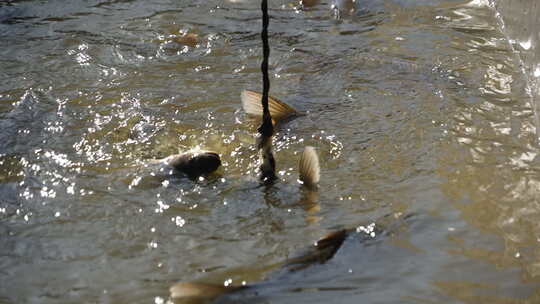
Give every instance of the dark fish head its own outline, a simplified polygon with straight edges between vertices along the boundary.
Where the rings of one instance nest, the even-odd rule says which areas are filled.
[[[217,170],[221,164],[221,162],[219,154],[212,152],[203,152],[205,153],[196,154],[192,155],[189,159],[178,168],[175,168],[185,173],[191,177],[196,177],[209,174]]]

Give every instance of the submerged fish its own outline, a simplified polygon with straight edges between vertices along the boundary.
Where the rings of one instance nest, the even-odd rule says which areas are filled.
[[[385,216],[376,224],[362,225],[355,228],[338,230],[327,235],[308,247],[298,255],[283,262],[261,268],[261,272],[269,274],[261,281],[245,285],[223,285],[198,282],[181,282],[174,285],[170,288],[171,298],[176,302],[203,303],[249,303],[249,300],[255,298],[260,299],[266,296],[271,296],[277,292],[287,291],[300,291],[304,289],[313,290],[306,276],[314,274],[311,267],[325,264],[335,257],[340,250],[346,248],[350,249],[359,248],[352,244],[359,244],[362,249],[380,242],[389,236],[393,235],[402,222],[398,221],[387,227],[384,223],[391,217]],[[319,290],[325,290],[324,286],[314,287]],[[404,216],[402,220],[408,220],[410,216]],[[326,271],[323,267],[320,271]],[[277,271],[270,271],[277,268]]]
[[[218,153],[206,151],[202,151],[198,152],[188,152],[169,156],[163,159],[150,161],[149,164],[157,166],[162,169],[163,165],[170,167],[173,174],[176,173],[184,174],[191,178],[196,178],[200,176],[207,175],[217,170],[221,164],[221,160]]]
[[[311,265],[324,263],[333,257],[345,240],[348,234],[347,230],[340,230],[323,238],[308,248],[305,252],[294,258],[290,259],[284,263],[280,272],[282,276],[286,272],[294,272],[299,271]],[[171,298],[178,300],[179,299],[202,300],[210,301],[222,296],[244,290],[256,288],[259,284],[235,286],[228,286],[213,284],[190,282],[181,282],[174,285],[170,289]]]

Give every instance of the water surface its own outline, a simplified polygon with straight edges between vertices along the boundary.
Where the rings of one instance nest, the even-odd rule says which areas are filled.
[[[398,221],[405,215],[414,215],[393,234],[370,246],[349,241],[331,262],[294,275],[271,288],[261,288],[259,302],[280,303],[532,303],[538,301],[540,268],[537,143],[533,112],[515,52],[497,27],[494,11],[484,1],[395,0],[358,2],[356,11],[337,20],[327,1],[301,10],[296,2],[271,1],[271,94],[309,114],[282,126],[275,140],[280,182],[268,189],[258,187],[254,143],[257,122],[240,111],[240,90],[261,88],[260,10],[258,1],[9,1],[0,3],[0,303],[162,303],[168,300],[168,288],[176,281],[202,279],[208,282],[251,283],[261,278],[260,267],[282,261],[331,230],[373,222],[387,214]],[[196,181],[178,177],[155,178],[142,166],[146,161],[199,147],[221,153],[224,167],[215,175]],[[321,160],[322,178],[317,204],[307,204],[297,182],[297,160],[304,145],[315,145]]]

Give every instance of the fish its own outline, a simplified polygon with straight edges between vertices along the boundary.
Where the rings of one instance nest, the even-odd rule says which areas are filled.
[[[348,236],[347,230],[339,230],[324,237],[310,246],[302,253],[296,257],[290,259],[285,262],[279,271],[278,275],[282,275],[289,272],[296,272],[306,268],[311,265],[316,264],[322,264],[331,259],[335,254]],[[249,285],[241,285],[237,286],[233,285],[227,286],[215,284],[198,282],[181,282],[174,285],[170,289],[170,295],[173,300],[200,300],[211,301],[225,295],[229,295],[244,290],[253,289],[257,287],[257,283]]]
[[[301,201],[300,200],[301,205],[308,215],[306,221],[311,224],[318,222],[321,218],[313,214],[320,212],[320,205],[318,202],[318,185],[320,178],[320,167],[318,158],[314,147],[308,146],[304,148],[304,149],[299,162],[299,181],[302,186],[303,193]]]
[[[196,148],[186,152],[175,154],[169,156],[161,159],[154,159],[146,160],[138,164],[127,171],[121,170],[116,174],[119,174],[120,180],[130,188],[145,189],[150,189],[162,186],[162,182],[180,178],[188,178],[192,180],[197,180],[202,177],[208,177],[214,174],[218,170],[221,165],[221,159],[218,153],[210,151],[204,151]]]
[[[291,106],[276,98],[269,95],[269,109],[273,124],[275,125],[289,120],[296,117],[306,115],[301,113]],[[241,94],[241,101],[243,110],[249,115],[260,117],[262,117],[263,113],[263,108],[261,104],[262,94],[251,90],[244,90]]]
[[[176,171],[181,172],[191,177],[196,177],[209,174],[217,170],[221,165],[221,160],[219,154],[215,152],[206,151],[199,153],[186,153],[182,154],[172,155],[166,158],[165,161],[168,165],[172,166]]]
[[[221,165],[221,160],[218,153],[210,151],[191,151],[184,153],[171,155],[163,159],[149,161],[148,164],[151,167],[156,167],[160,168],[164,165],[170,168],[171,173],[183,174],[193,179],[202,176],[208,175],[216,171]]]
[[[306,146],[301,156],[299,163],[299,178],[302,184],[308,189],[312,190],[316,190],[320,179],[320,167],[318,158],[314,147]]]
[[[180,282],[170,287],[170,298],[175,302],[204,303],[222,302],[245,303],[242,300],[254,297],[258,298],[270,295],[279,290],[288,289],[294,291],[301,290],[302,283],[306,276],[312,273],[309,269],[318,265],[324,265],[335,257],[342,248],[355,248],[349,246],[345,247],[344,243],[353,242],[361,244],[363,248],[380,242],[383,238],[394,235],[399,228],[404,222],[400,221],[389,223],[388,219],[394,218],[387,214],[377,221],[351,228],[343,228],[329,233],[307,247],[292,258],[287,259],[283,262],[260,268],[260,272],[267,273],[261,280],[249,284],[235,285],[224,285],[201,282]],[[398,218],[405,221],[410,219],[413,215],[402,215]],[[299,279],[303,281],[296,282]]]

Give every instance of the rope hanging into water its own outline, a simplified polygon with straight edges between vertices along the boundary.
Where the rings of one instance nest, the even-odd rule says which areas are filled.
[[[263,77],[263,92],[261,101],[263,109],[263,119],[258,131],[260,135],[257,148],[261,151],[262,163],[260,167],[261,175],[261,181],[266,184],[272,184],[277,178],[275,174],[275,160],[272,151],[272,137],[274,130],[271,115],[269,109],[269,96],[270,82],[268,72],[268,63],[270,51],[268,39],[268,28],[269,20],[267,0],[262,0],[261,6],[262,14],[262,29],[261,36],[263,44],[263,60],[261,66],[261,70]]]
[[[263,60],[261,65],[261,69],[263,77],[263,92],[261,101],[263,109],[263,118],[261,126],[258,129],[259,134],[263,137],[271,137],[274,131],[271,116],[269,111],[268,100],[269,95],[270,83],[268,72],[268,62],[270,51],[268,39],[268,27],[269,21],[267,0],[262,0],[261,6],[262,14],[262,29],[261,36],[263,44]]]

